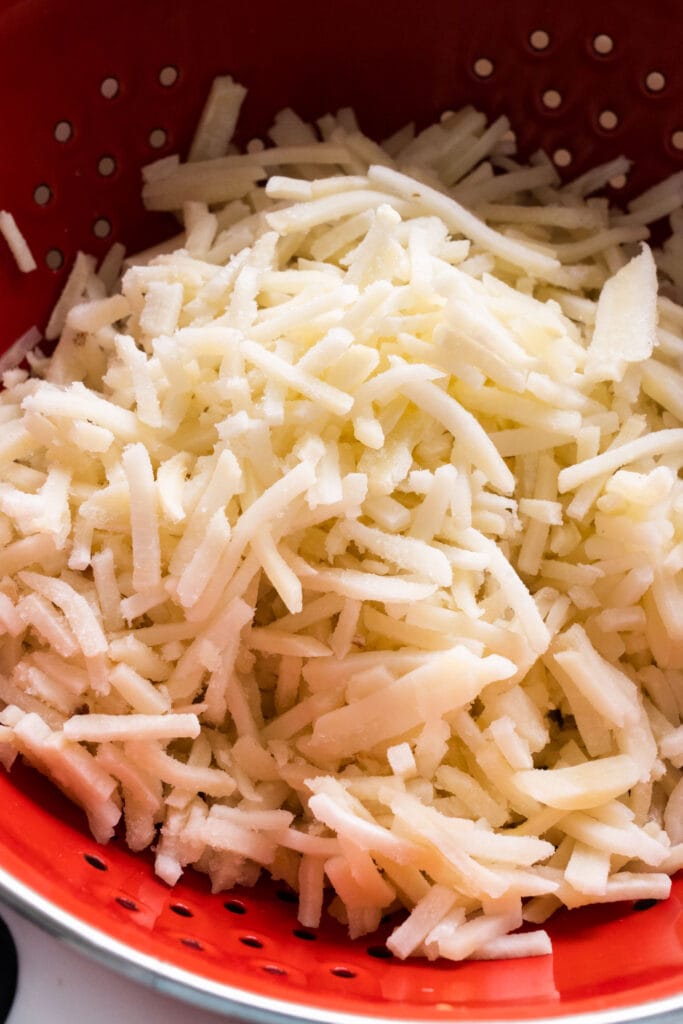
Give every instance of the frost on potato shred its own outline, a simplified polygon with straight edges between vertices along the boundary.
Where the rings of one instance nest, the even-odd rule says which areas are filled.
[[[592,194],[625,165],[622,158],[564,186],[543,153],[526,168],[514,161],[504,117],[490,126],[469,107],[416,134],[410,125],[380,146],[362,134],[350,110],[308,125],[288,110],[277,116],[269,144],[256,139],[240,154],[231,141],[245,89],[225,77],[214,85],[186,164],[171,156],[144,169],[143,196],[150,209],[175,211],[184,229],[175,239],[131,258],[115,245],[100,268],[80,253],[44,334],[58,343],[51,359],[31,352],[29,373],[16,365],[41,336],[31,331],[5,362],[0,411],[0,759],[7,770],[21,753],[84,808],[95,838],[106,843],[121,822],[132,850],[153,846],[158,875],[172,885],[189,865],[207,874],[215,891],[255,882],[264,870],[298,890],[300,921],[315,928],[325,910],[346,923],[352,938],[373,931],[388,911],[408,910],[387,941],[394,955],[476,959],[544,955],[552,948],[546,931],[518,932],[524,921],[542,924],[558,907],[668,895],[671,875],[683,864],[683,483],[683,318],[675,259],[682,215],[677,181],[654,187],[622,214]],[[674,234],[659,252],[647,247],[648,222],[669,215]],[[5,233],[16,250],[19,238],[5,216]]]

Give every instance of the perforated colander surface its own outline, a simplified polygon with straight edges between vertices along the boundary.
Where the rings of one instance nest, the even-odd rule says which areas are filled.
[[[565,174],[577,174],[596,162],[623,153],[637,161],[628,177],[609,189],[617,203],[676,169],[683,169],[683,10],[677,0],[548,2],[364,2],[283,4],[269,0],[250,6],[224,0],[156,0],[85,3],[80,0],[0,0],[0,205],[13,211],[38,261],[38,272],[21,276],[6,251],[0,251],[0,345],[5,348],[33,324],[42,325],[79,247],[100,256],[116,238],[134,249],[171,233],[171,222],[141,209],[139,167],[157,156],[185,150],[212,76],[228,72],[250,88],[241,129],[245,140],[264,131],[272,115],[285,104],[312,118],[343,105],[354,105],[367,132],[381,138],[413,117],[423,125],[444,109],[472,102],[491,115],[509,114],[523,153],[543,145]],[[616,1020],[683,1004],[683,882],[675,882],[672,899],[655,907],[620,905],[559,915],[552,923],[554,957],[503,963],[435,964],[394,961],[382,944],[385,933],[351,943],[333,922],[314,932],[298,927],[291,893],[271,884],[215,897],[202,879],[189,873],[172,892],[154,877],[149,858],[129,855],[119,840],[102,849],[88,837],[81,815],[39,777],[22,767],[0,777],[0,886],[7,896],[53,929],[139,976],[254,1020],[278,1013],[326,1020],[340,1014],[428,1020],[523,1019],[592,1012]]]

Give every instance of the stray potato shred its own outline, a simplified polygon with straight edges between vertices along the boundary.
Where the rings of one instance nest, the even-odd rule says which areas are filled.
[[[546,931],[518,932],[524,921],[542,924],[558,907],[666,896],[683,859],[683,309],[677,302],[675,182],[659,184],[620,213],[592,194],[629,165],[621,159],[563,186],[543,153],[517,164],[504,117],[490,126],[469,107],[416,134],[410,125],[379,146],[361,133],[349,109],[309,126],[286,109],[271,128],[272,148],[255,139],[242,154],[230,143],[245,90],[226,77],[215,82],[187,163],[170,156],[143,170],[146,206],[179,214],[184,231],[169,242],[126,260],[118,244],[101,264],[80,253],[44,335],[58,344],[48,359],[27,335],[5,359],[0,420],[0,757],[8,770],[20,753],[83,807],[95,838],[106,843],[122,820],[131,850],[154,847],[157,874],[172,886],[188,865],[208,874],[214,891],[254,884],[264,869],[299,892],[299,920],[315,928],[325,907],[358,937],[400,906],[410,911],[386,943],[397,957],[493,958],[548,954]],[[663,207],[671,212],[673,238],[654,254],[644,240]],[[16,367],[27,349],[31,373]]]

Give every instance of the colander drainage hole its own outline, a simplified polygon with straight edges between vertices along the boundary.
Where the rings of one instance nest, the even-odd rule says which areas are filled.
[[[54,128],[54,137],[58,142],[63,143],[67,142],[73,135],[73,125],[67,120],[62,120],[57,122]]]
[[[377,945],[367,947],[366,951],[367,955],[376,959],[393,959],[395,955],[385,946]]]
[[[346,979],[352,979],[356,977],[356,973],[348,968],[340,967],[334,967],[336,968],[331,968],[330,973],[335,976]]]
[[[118,94],[120,86],[118,79],[113,76],[109,76],[102,80],[100,87],[100,94],[106,99],[113,99]]]
[[[248,947],[252,948],[259,949],[263,948],[264,943],[256,937],[247,935],[248,936],[241,936],[239,940],[242,944]]]
[[[646,88],[653,93],[661,92],[666,87],[666,77],[660,71],[653,71],[648,73],[645,79]]]
[[[600,33],[593,37],[592,44],[594,52],[601,56],[605,56],[611,53],[614,48],[614,41],[611,36],[605,33]]]
[[[117,166],[115,158],[110,155],[102,155],[98,162],[98,174],[103,177],[108,177],[114,174]]]
[[[101,217],[96,219],[92,228],[94,235],[99,238],[106,238],[111,233],[112,227],[111,223],[106,217]]]
[[[91,854],[83,854],[84,859],[90,866],[99,871],[104,872],[108,870],[108,866],[105,862],[95,855]]]
[[[188,938],[181,938],[180,941],[182,944],[188,948],[199,951],[204,951],[204,948],[201,943],[194,939]]]
[[[683,130],[677,130],[672,133],[671,140],[672,145],[674,149],[679,151],[683,150]]]
[[[283,902],[293,904],[298,904],[298,895],[294,891],[290,890],[278,890],[276,893],[276,898]]]
[[[558,148],[553,154],[553,162],[559,167],[568,167],[572,161],[572,154],[567,148]]]
[[[169,909],[173,912],[178,915],[186,918],[190,918],[194,916],[193,913],[189,908],[182,904],[171,904]]]
[[[548,48],[550,41],[550,36],[545,30],[537,29],[532,32],[529,37],[530,46],[537,51],[542,51]]]
[[[51,189],[46,183],[40,183],[34,190],[33,197],[35,203],[39,206],[45,206],[51,199],[53,194]]]
[[[634,901],[633,910],[636,911],[644,911],[650,909],[658,904],[660,902],[658,900],[650,898],[651,899],[645,898]]]
[[[167,132],[162,128],[154,128],[149,134],[148,139],[149,145],[154,149],[161,149],[165,144],[167,140]]]
[[[279,966],[275,965],[263,965],[262,969],[263,971],[272,975],[283,976],[287,976],[287,971],[283,968]]]
[[[314,941],[317,939],[317,935],[313,932],[306,929],[301,928],[297,928],[292,931],[293,936],[301,940],[306,941]]]
[[[239,915],[243,915],[247,912],[244,904],[236,900],[229,900],[224,902],[225,909],[234,914]]]
[[[49,269],[55,271],[60,269],[64,262],[64,256],[61,250],[53,248],[48,250],[45,256],[45,263]]]
[[[116,897],[116,902],[123,908],[131,912],[138,912],[138,906],[133,900],[126,897]]]
[[[619,117],[613,110],[606,109],[601,111],[598,117],[598,124],[603,130],[610,131],[616,128],[619,122]]]
[[[547,89],[542,96],[542,101],[545,108],[551,110],[556,110],[562,105],[562,95],[557,89]]]
[[[166,87],[170,87],[174,85],[178,79],[179,75],[179,71],[177,67],[173,65],[168,65],[163,67],[162,67],[159,73],[159,81],[162,86]]]
[[[473,69],[476,76],[481,79],[487,79],[491,77],[494,71],[494,64],[490,59],[483,57],[476,59],[473,65]]]

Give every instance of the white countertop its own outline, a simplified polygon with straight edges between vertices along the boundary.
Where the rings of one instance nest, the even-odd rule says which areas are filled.
[[[224,1017],[183,1003],[123,977],[82,955],[35,926],[7,907],[0,905],[0,915],[8,926],[16,944],[19,958],[19,980],[17,993],[7,1024],[122,1024],[156,1024],[218,1024]]]

